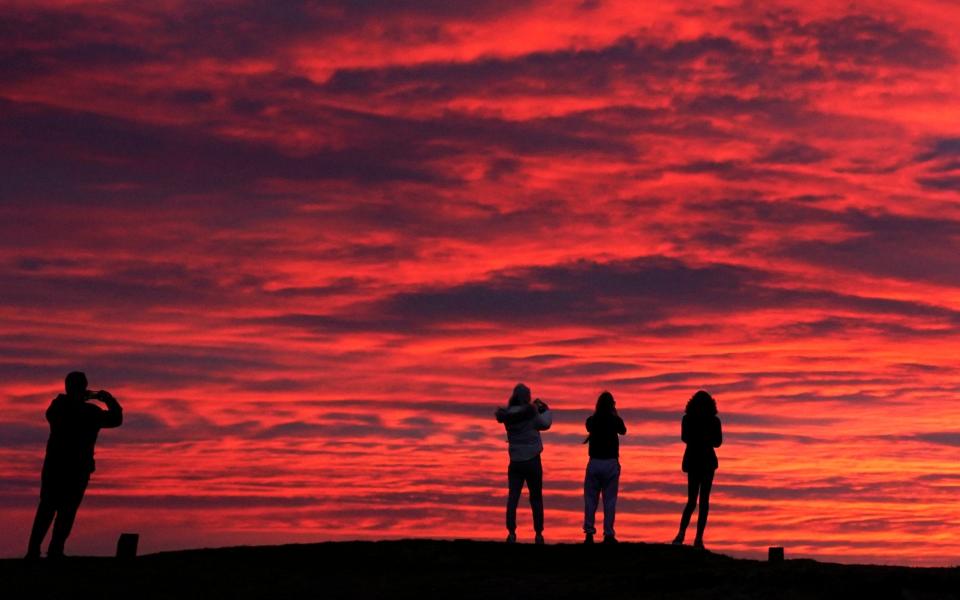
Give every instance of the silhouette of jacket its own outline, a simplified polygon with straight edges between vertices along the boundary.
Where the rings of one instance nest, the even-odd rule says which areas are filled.
[[[619,435],[626,434],[626,427],[621,417],[611,414],[594,414],[586,419],[586,429],[589,433],[588,441],[589,445],[588,453],[591,458],[604,459],[619,458]]]
[[[714,448],[720,447],[722,443],[722,433],[720,419],[714,415],[683,415],[681,438],[686,444],[682,465],[683,472],[711,471],[718,468],[718,460]]]
[[[549,429],[552,424],[552,412],[548,409],[541,413],[534,404],[526,404],[499,408],[496,412],[497,421],[504,424],[508,436],[510,460],[515,462],[530,460],[540,455],[543,449],[540,431]]]
[[[122,424],[122,408],[114,398],[105,401],[109,409],[104,410],[90,402],[60,394],[52,402],[46,412],[46,418],[50,425],[50,429],[43,469],[46,473],[71,473],[88,475],[95,471],[94,448],[100,428],[115,428]]]

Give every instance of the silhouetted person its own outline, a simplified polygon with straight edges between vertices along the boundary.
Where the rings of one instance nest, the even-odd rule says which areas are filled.
[[[585,543],[592,543],[595,532],[595,515],[601,494],[603,498],[604,522],[604,543],[616,543],[614,524],[620,472],[621,468],[619,461],[619,435],[627,434],[625,424],[616,411],[614,398],[610,392],[605,391],[598,397],[594,414],[586,419],[585,425],[589,434],[584,443],[589,444],[588,451],[589,457],[584,480],[584,498],[585,510],[584,523]]]
[[[708,393],[701,390],[695,393],[688,402],[682,419],[681,438],[686,444],[682,465],[682,470],[688,474],[688,501],[683,511],[678,534],[672,543],[682,545],[693,510],[697,505],[698,494],[700,499],[698,514],[697,531],[694,546],[703,549],[703,536],[709,511],[709,499],[715,471],[719,467],[715,449],[722,444],[721,422],[717,416],[716,400]]]
[[[99,429],[121,426],[123,409],[111,394],[103,390],[96,392],[88,391],[86,376],[81,372],[70,372],[65,379],[65,394],[58,395],[52,402],[46,412],[46,418],[51,427],[42,470],[40,500],[32,529],[26,558],[40,557],[41,544],[52,522],[56,519],[47,552],[49,558],[63,557],[65,542],[71,531],[76,514],[88,484],[90,474],[95,471],[94,449]],[[107,411],[93,404],[89,400],[98,400],[107,406]]]
[[[515,386],[507,407],[498,409],[495,414],[497,421],[504,424],[508,436],[510,463],[508,469],[508,483],[509,489],[506,513],[506,526],[509,533],[506,541],[513,544],[516,540],[516,512],[523,485],[527,484],[530,502],[532,510],[536,544],[543,544],[544,512],[542,490],[543,473],[540,455],[543,449],[540,431],[549,429],[552,423],[552,414],[546,404],[538,398],[531,403],[531,393],[528,387],[521,383]]]

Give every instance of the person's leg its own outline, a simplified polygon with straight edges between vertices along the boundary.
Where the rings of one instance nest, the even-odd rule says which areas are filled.
[[[699,479],[696,473],[692,472],[688,472],[688,499],[683,511],[678,534],[674,541],[676,543],[682,543],[684,539],[687,528],[694,509],[696,506],[699,489]]]
[[[48,470],[45,463],[41,476],[40,500],[31,531],[26,558],[36,558],[40,555],[42,543],[53,522],[57,509],[62,501],[63,491],[63,477],[57,477],[55,472]]]
[[[543,473],[541,460],[538,456],[530,462],[527,480],[528,489],[533,516],[534,529],[537,534],[542,534],[544,527],[544,507],[542,490],[543,488]]]
[[[596,533],[595,524],[595,514],[598,506],[601,490],[601,486],[597,476],[595,462],[590,460],[586,468],[584,483],[584,522],[583,529],[584,533],[592,535]]]
[[[28,545],[27,558],[38,558],[40,555],[42,542],[47,533],[54,518],[55,512],[54,506],[48,501],[41,498],[37,510],[33,524]]]
[[[524,480],[523,475],[515,463],[511,461],[508,470],[508,496],[506,512],[506,526],[510,534],[515,534],[516,528],[516,512],[520,497]]]
[[[614,527],[620,471],[620,466],[618,461],[613,461],[608,466],[604,474],[602,491],[603,495],[604,517],[604,538],[615,538],[615,531]]]
[[[72,529],[77,511],[84,495],[88,482],[88,477],[81,477],[69,482],[69,487],[65,486],[63,501],[58,508],[52,534],[47,553],[48,557],[63,556],[65,542]]]
[[[700,500],[698,514],[696,543],[702,546],[703,535],[707,520],[709,511],[709,504],[710,496],[714,474],[714,470],[707,470],[702,476],[700,488]]]

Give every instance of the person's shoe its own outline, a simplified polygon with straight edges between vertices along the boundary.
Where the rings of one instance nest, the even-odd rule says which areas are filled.
[[[506,543],[511,544],[516,543],[516,535],[514,532],[510,532],[512,533],[509,533],[506,539]]]
[[[34,561],[40,559],[41,555],[40,550],[29,550],[25,556],[24,555],[24,560]]]
[[[540,545],[544,545],[545,543],[544,537],[542,533],[537,533],[535,537],[535,544]]]
[[[694,549],[695,548],[702,549],[705,549],[703,541],[701,538],[696,538],[693,544]]]
[[[590,533],[586,533],[585,536],[583,544],[593,544],[594,542],[594,534]]]
[[[672,541],[672,545],[683,545],[683,537],[678,536]]]
[[[615,544],[619,543],[615,536],[611,535],[605,535],[603,541],[604,544]]]

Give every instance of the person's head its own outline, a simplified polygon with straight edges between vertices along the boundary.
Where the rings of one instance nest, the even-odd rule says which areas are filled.
[[[615,402],[613,395],[608,391],[603,391],[599,396],[596,403],[595,414],[611,414],[614,412]]]
[[[687,415],[709,416],[713,416],[717,415],[717,408],[715,399],[710,394],[703,390],[698,390],[690,399],[687,403],[685,411]]]
[[[529,404],[531,400],[531,392],[529,388],[522,383],[518,383],[514,388],[511,396],[509,400],[509,406],[513,406]]]
[[[86,392],[88,384],[87,378],[83,372],[75,371],[67,374],[65,378],[65,390],[68,396],[81,396]]]

